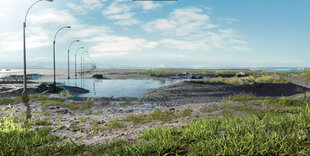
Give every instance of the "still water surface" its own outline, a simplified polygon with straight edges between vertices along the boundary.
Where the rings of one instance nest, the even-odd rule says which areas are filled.
[[[86,79],[69,79],[71,80],[63,79],[58,79],[57,81],[58,83],[62,83],[66,85],[75,86],[87,89],[91,92],[89,93],[77,95],[80,97],[112,97],[110,96],[117,97],[134,97],[138,98],[143,97],[144,94],[148,92],[148,90],[165,86],[182,81],[183,80],[139,80],[135,79],[119,80],[108,79],[108,80]],[[46,82],[52,82],[52,79],[39,79],[39,81]]]

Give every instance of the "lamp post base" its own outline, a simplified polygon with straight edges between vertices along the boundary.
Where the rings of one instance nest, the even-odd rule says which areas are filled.
[[[57,93],[56,82],[54,82],[52,86],[53,90],[53,93]]]

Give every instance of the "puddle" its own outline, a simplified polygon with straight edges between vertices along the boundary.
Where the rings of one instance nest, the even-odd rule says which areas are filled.
[[[58,83],[62,83],[66,85],[75,86],[87,89],[91,92],[89,93],[77,95],[80,97],[112,97],[112,96],[116,98],[119,97],[132,97],[139,98],[144,96],[144,94],[148,92],[148,90],[165,86],[182,81],[183,80],[140,80],[136,79],[118,80],[114,80],[112,79],[108,80],[86,79],[58,79],[57,81]],[[46,82],[52,82],[52,79],[39,79],[39,81]]]

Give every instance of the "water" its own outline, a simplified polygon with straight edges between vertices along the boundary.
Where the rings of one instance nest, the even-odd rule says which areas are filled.
[[[138,98],[143,97],[145,93],[146,93],[151,89],[157,88],[179,82],[182,80],[139,80],[135,79],[119,80],[109,79],[111,80],[107,80],[85,79],[58,79],[57,82],[59,83],[63,83],[66,85],[75,86],[87,89],[91,92],[89,93],[77,95],[80,97],[112,97],[110,96],[117,97],[134,97]],[[52,82],[52,79],[41,79],[38,81],[47,82]]]

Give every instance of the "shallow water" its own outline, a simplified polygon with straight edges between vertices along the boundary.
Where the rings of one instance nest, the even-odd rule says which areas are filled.
[[[157,88],[179,82],[182,80],[139,80],[135,79],[119,80],[110,79],[106,80],[105,79],[101,80],[91,79],[58,79],[57,81],[58,83],[62,83],[66,85],[75,86],[87,89],[91,92],[89,93],[77,95],[80,97],[112,97],[110,96],[117,97],[134,97],[138,98],[143,97],[145,93],[146,93],[151,89]],[[39,79],[39,81],[46,82],[52,82],[52,79]]]

